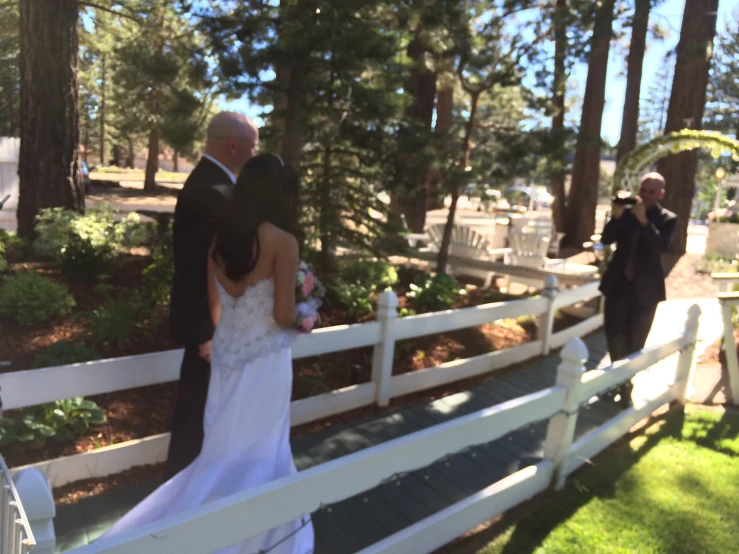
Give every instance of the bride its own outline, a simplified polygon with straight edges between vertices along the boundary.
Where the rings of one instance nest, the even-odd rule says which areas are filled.
[[[262,154],[251,159],[239,174],[230,202],[212,246],[208,264],[210,309],[216,328],[211,347],[201,353],[212,360],[212,367],[204,419],[204,440],[201,454],[187,467],[156,490],[113,526],[102,538],[120,535],[157,520],[260,485],[296,473],[289,441],[292,379],[291,342],[297,317],[295,301],[296,276],[299,262],[299,250],[295,235],[298,216],[299,176],[276,155]],[[220,551],[229,554],[250,554],[266,550],[278,543],[272,554],[311,554],[315,537],[307,516]]]

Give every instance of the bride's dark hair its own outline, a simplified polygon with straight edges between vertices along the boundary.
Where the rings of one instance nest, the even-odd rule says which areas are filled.
[[[269,222],[296,236],[299,207],[299,176],[293,168],[286,166],[279,156],[272,154],[260,154],[250,159],[240,172],[224,215],[217,230],[212,256],[215,261],[223,265],[227,277],[233,281],[240,281],[255,268],[260,253],[258,226],[264,222]]]

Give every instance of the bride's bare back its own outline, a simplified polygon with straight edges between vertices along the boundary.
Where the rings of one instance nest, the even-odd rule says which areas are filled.
[[[212,255],[208,259],[208,269],[209,301],[214,324],[217,325],[220,318],[220,303],[216,285],[216,280],[230,296],[237,298],[243,295],[248,289],[267,279],[274,279],[274,318],[277,324],[285,328],[293,327],[297,318],[295,302],[296,277],[299,261],[299,251],[297,241],[294,236],[271,223],[265,222],[258,226],[259,246],[258,259],[253,270],[239,281],[233,281],[226,276],[224,265],[213,260]]]

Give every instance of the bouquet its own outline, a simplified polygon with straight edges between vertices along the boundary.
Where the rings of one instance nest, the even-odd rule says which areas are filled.
[[[310,333],[320,321],[320,316],[317,309],[320,308],[325,291],[325,287],[314,275],[310,267],[306,263],[301,261],[298,269],[296,283],[296,306],[298,315],[296,325],[297,330],[307,333]]]

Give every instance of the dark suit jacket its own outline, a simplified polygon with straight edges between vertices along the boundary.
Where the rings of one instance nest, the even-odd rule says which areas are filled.
[[[624,273],[634,238],[638,241],[635,252],[634,287],[639,303],[644,306],[653,305],[665,300],[665,277],[661,258],[668,246],[677,222],[676,215],[658,205],[647,211],[648,225],[642,228],[630,210],[625,210],[621,218],[610,220],[604,228],[600,241],[606,245],[616,242],[617,248],[601,280],[600,290],[607,297],[614,289],[621,279],[625,279]]]
[[[211,339],[214,331],[208,304],[207,285],[207,257],[218,216],[222,214],[229,199],[233,186],[229,177],[219,166],[206,158],[202,158],[189,176],[178,196],[175,211],[173,228],[174,271],[171,296],[170,319],[172,335],[176,342],[186,345],[199,345]]]

